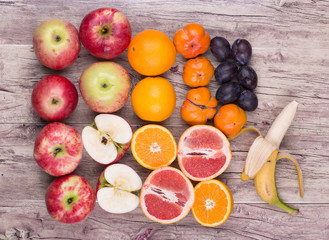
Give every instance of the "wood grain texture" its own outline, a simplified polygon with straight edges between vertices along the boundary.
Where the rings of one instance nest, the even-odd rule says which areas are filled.
[[[298,206],[302,214],[295,216],[291,216],[276,210],[265,204],[235,204],[230,218],[220,227],[210,228],[203,227],[194,220],[190,211],[187,217],[175,224],[164,225],[150,221],[143,214],[139,208],[130,214],[119,215],[109,214],[100,209],[97,205],[89,217],[84,221],[80,223],[68,226],[55,222],[48,214],[43,201],[38,202],[31,202],[25,203],[21,202],[4,204],[0,208],[0,214],[1,218],[6,218],[7,222],[1,222],[0,233],[9,227],[26,228],[31,230],[31,235],[35,233],[39,234],[42,239],[58,239],[67,240],[90,239],[108,239],[112,240],[119,239],[127,240],[162,239],[171,240],[180,239],[193,240],[204,239],[208,240],[223,239],[328,239],[329,235],[328,230],[319,232],[319,229],[325,229],[328,227],[327,216],[329,213],[328,206],[320,204],[299,204]]]
[[[216,0],[137,0],[112,1],[64,0],[41,1],[35,0],[2,0],[0,4],[0,215],[0,233],[11,227],[24,227],[40,235],[41,239],[134,239],[138,240],[155,239],[210,239],[329,239],[329,169],[328,165],[329,125],[328,69],[329,63],[329,48],[327,43],[329,38],[329,2],[315,0],[287,1],[283,7],[276,6],[274,0],[257,1],[235,0],[230,1]],[[212,36],[224,36],[232,43],[237,38],[247,38],[253,46],[253,56],[250,64],[258,73],[259,83],[255,92],[259,99],[259,106],[256,111],[247,113],[249,125],[257,127],[264,135],[277,115],[288,102],[295,100],[300,103],[296,117],[281,145],[280,150],[292,154],[299,161],[304,177],[305,197],[299,198],[297,176],[294,165],[289,160],[279,160],[276,170],[278,192],[283,201],[300,210],[299,215],[291,216],[272,206],[262,202],[255,191],[252,181],[242,182],[240,176],[248,150],[256,134],[249,132],[231,142],[233,157],[230,166],[218,179],[226,183],[233,193],[234,201],[233,212],[227,222],[216,228],[204,228],[196,222],[191,213],[177,224],[163,225],[152,222],[145,217],[139,207],[131,213],[120,215],[109,214],[101,210],[97,204],[89,218],[82,223],[71,225],[57,223],[48,215],[44,202],[45,191],[53,178],[42,171],[33,159],[33,146],[37,135],[47,123],[39,118],[33,111],[30,100],[33,88],[40,79],[49,74],[63,75],[72,81],[77,88],[81,74],[90,64],[99,61],[82,48],[77,60],[72,66],[60,71],[54,71],[42,66],[35,57],[32,41],[33,32],[41,22],[50,18],[60,18],[71,22],[78,28],[83,17],[92,10],[102,7],[113,7],[122,11],[129,18],[134,35],[147,28],[156,28],[172,38],[176,30],[191,22],[200,22]],[[176,72],[169,71],[162,75],[175,86],[177,97],[176,109],[169,119],[161,123],[173,132],[176,142],[188,125],[181,119],[179,110],[189,88],[183,82],[181,77],[185,60],[178,53],[175,65],[180,69]],[[90,110],[79,94],[79,102],[77,108],[69,118],[63,121],[77,129],[81,133],[83,127],[92,122],[97,113]],[[99,175],[105,167],[92,160],[84,149],[82,162],[74,173],[84,176],[95,186]],[[129,99],[126,105],[117,114],[127,119],[135,130],[148,123],[139,119],[133,112]],[[125,52],[114,60],[129,71],[133,88],[143,77],[131,68]],[[129,150],[120,161],[134,168],[144,181],[150,172],[137,163]],[[209,58],[215,67],[219,64],[209,51],[203,56]],[[213,80],[208,86],[214,95],[219,85]],[[177,161],[172,166],[178,167]]]

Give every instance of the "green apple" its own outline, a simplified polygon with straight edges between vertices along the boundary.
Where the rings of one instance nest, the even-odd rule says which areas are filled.
[[[123,107],[127,101],[129,95],[131,84],[129,73],[120,64],[113,62],[96,62],[87,68],[83,73],[80,78],[79,86],[81,94],[84,100],[89,107],[94,111],[100,113],[112,113],[117,111]]]

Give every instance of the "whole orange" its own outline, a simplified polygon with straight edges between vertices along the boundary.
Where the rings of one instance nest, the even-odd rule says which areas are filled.
[[[165,34],[157,30],[149,29],[141,32],[132,38],[127,50],[128,54],[128,60],[131,66],[139,73],[146,76],[154,76],[159,75],[165,72],[170,69],[175,62],[176,56],[176,49],[171,39]]]
[[[158,122],[163,121],[169,117],[173,112],[175,108],[176,104],[176,96],[175,91],[173,87],[169,81],[161,77],[146,77],[139,82],[135,87],[132,92],[131,99],[131,103],[134,111],[138,117],[144,120]]]

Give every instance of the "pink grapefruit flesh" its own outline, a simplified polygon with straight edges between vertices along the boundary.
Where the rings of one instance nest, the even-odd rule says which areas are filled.
[[[178,148],[178,159],[179,165],[183,173],[191,179],[193,180],[200,181],[208,180],[216,177],[226,170],[231,160],[231,153],[229,141],[221,131],[211,126],[202,125],[198,125],[188,128],[182,135],[179,141]]]
[[[141,202],[141,207],[145,215],[152,220],[158,222],[166,224],[176,222],[178,221],[187,215],[193,204],[194,200],[194,193],[193,186],[189,180],[184,175],[184,174],[177,169],[170,167],[161,167],[150,174],[143,185],[140,198]]]

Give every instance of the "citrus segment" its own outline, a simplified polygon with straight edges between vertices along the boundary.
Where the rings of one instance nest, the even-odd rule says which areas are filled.
[[[204,125],[192,126],[184,132],[180,138],[178,146],[178,154],[177,156],[180,168],[184,174],[193,180],[200,181],[205,181],[216,177],[226,170],[231,160],[232,155],[229,142],[223,133],[219,130],[211,126]]]
[[[148,177],[144,183],[140,197],[142,212],[151,220],[165,224],[177,222],[188,214],[194,202],[194,193],[193,186],[189,180],[177,169],[170,167],[162,167],[153,171]]]
[[[168,221],[168,220],[176,218],[182,213],[182,207],[174,203],[168,202],[166,201],[161,197],[157,195],[153,194],[148,194],[144,197],[145,205],[148,206],[148,210],[149,214],[160,220]]]
[[[195,186],[195,201],[192,208],[192,212],[195,219],[202,225],[210,227],[218,226],[226,221],[230,215],[233,207],[233,198],[231,193],[227,186],[221,182],[217,180],[211,180],[207,181],[201,182]]]
[[[149,169],[154,169],[158,168],[162,166],[167,166],[171,164],[175,160],[177,153],[177,147],[176,142],[173,136],[170,131],[166,128],[162,126],[154,124],[150,124],[144,126],[140,128],[133,134],[132,143],[131,147],[134,158],[143,166]]]

